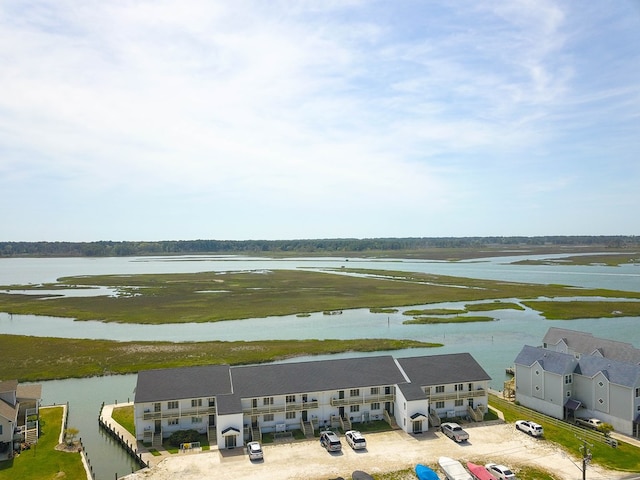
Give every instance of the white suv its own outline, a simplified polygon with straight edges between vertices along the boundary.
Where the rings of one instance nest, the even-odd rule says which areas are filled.
[[[541,437],[543,434],[543,427],[535,422],[526,420],[517,420],[515,423],[516,429],[525,432],[532,436],[537,437]]]
[[[345,433],[345,437],[348,444],[355,450],[362,449],[366,449],[366,440],[362,434],[358,431],[350,430]]]

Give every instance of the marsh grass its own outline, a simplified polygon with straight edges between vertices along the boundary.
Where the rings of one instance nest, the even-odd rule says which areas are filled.
[[[479,316],[456,316],[452,317],[415,317],[410,320],[406,320],[401,323],[405,324],[431,324],[454,323],[488,322],[494,321],[493,317]]]
[[[300,356],[308,356],[341,353],[351,351],[363,352],[390,351],[411,348],[437,347],[443,344],[409,340],[383,339],[328,340],[271,340],[247,342],[240,341],[230,342],[120,342],[104,340],[69,339],[8,335],[0,335],[0,349],[5,358],[0,364],[0,378],[16,378],[22,381],[30,381],[131,373],[147,369],[216,364],[236,365],[269,362]]]
[[[547,319],[552,320],[569,320],[585,318],[598,318],[633,317],[640,316],[640,302],[622,301],[587,301],[574,300],[561,302],[547,301],[524,301],[523,303],[528,307],[538,311]]]
[[[387,308],[452,301],[470,301],[506,298],[518,298],[595,296],[640,298],[640,292],[621,292],[599,289],[579,289],[558,285],[540,285],[455,277],[422,273],[360,269],[331,269],[324,272],[297,270],[283,270],[252,272],[209,272],[182,274],[114,275],[67,277],[52,285],[31,286],[32,290],[77,286],[81,287],[102,286],[116,290],[120,296],[70,297],[0,293],[0,311],[17,314],[36,314],[90,320],[151,324],[219,321],[326,311],[337,311],[355,308]],[[27,286],[12,285],[0,287],[2,291],[28,288]]]

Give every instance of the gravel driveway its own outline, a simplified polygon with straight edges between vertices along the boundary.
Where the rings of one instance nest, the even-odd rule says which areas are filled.
[[[490,462],[502,463],[518,471],[518,466],[530,465],[541,467],[551,472],[560,480],[573,480],[582,476],[579,459],[571,459],[559,449],[543,439],[535,439],[515,430],[513,424],[496,423],[479,426],[465,426],[470,435],[470,441],[458,445],[438,431],[433,430],[420,435],[409,435],[399,430],[367,435],[367,450],[353,451],[341,437],[343,448],[341,453],[328,453],[314,440],[264,445],[264,460],[251,462],[243,450],[223,451],[214,450],[197,454],[172,455],[155,466],[124,477],[127,480],[200,480],[204,479],[229,480],[247,479],[310,480],[325,480],[341,476],[348,480],[353,470],[362,470],[374,474],[412,468],[419,462],[437,467],[437,459],[441,456],[452,457],[462,462],[471,461],[484,464]],[[587,473],[590,480],[604,479],[609,480],[621,479],[625,474],[603,470],[595,466],[589,466]],[[415,479],[413,474],[406,477]]]

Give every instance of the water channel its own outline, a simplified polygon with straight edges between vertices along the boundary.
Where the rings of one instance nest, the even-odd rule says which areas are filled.
[[[640,330],[637,317],[618,317],[614,319],[588,319],[568,321],[546,321],[534,311],[498,310],[488,313],[496,321],[477,323],[428,325],[402,325],[404,307],[394,314],[371,314],[368,309],[349,310],[340,315],[326,316],[319,312],[305,318],[286,316],[202,324],[158,325],[153,326],[92,322],[75,322],[69,319],[0,313],[0,333],[75,338],[95,338],[122,341],[139,340],[187,341],[327,338],[407,338],[443,343],[444,347],[390,352],[396,356],[470,352],[493,378],[491,386],[501,390],[506,370],[524,344],[538,345],[549,326],[556,326],[589,332],[597,336],[628,342],[640,347]],[[21,285],[47,283],[64,276],[112,274],[169,273],[274,269],[355,267],[433,273],[445,275],[536,283],[550,283],[640,292],[640,265],[627,265],[622,267],[549,265],[524,266],[508,264],[525,257],[497,258],[457,263],[405,260],[336,259],[332,258],[281,260],[229,256],[179,257],[37,259],[0,259],[0,285]],[[133,399],[136,375],[124,375],[43,382],[43,404],[70,403],[70,425],[79,429],[98,480],[112,480],[114,476],[129,473],[137,467],[112,440],[98,429],[97,419],[101,403],[121,403]],[[464,303],[449,302],[436,306],[454,308]]]

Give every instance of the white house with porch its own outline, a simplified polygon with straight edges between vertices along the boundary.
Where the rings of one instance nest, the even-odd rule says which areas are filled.
[[[268,432],[284,436],[299,428],[307,437],[324,428],[350,429],[354,423],[384,420],[410,433],[426,432],[430,425],[438,425],[442,416],[461,416],[481,420],[488,401],[487,386],[490,378],[470,354],[452,354],[394,359],[389,355],[245,366],[215,365],[144,371],[138,374],[134,407],[137,440],[156,445],[177,430],[193,429],[208,434],[210,443],[217,443],[219,448],[235,448]]]

